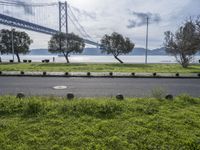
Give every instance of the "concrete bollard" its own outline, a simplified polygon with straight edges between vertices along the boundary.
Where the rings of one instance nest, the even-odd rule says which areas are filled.
[[[89,72],[87,72],[87,76],[91,76],[91,73]]]
[[[116,99],[119,100],[124,100],[124,96],[121,94],[117,94]]]
[[[70,100],[74,99],[74,97],[75,97],[73,93],[68,93],[67,95],[67,99]]]
[[[169,100],[173,100],[173,95],[169,94],[170,95],[166,95],[165,99]]]
[[[21,99],[25,97],[25,94],[23,93],[17,93],[16,99],[17,98]]]
[[[45,59],[45,62],[48,63],[51,61],[49,59]]]

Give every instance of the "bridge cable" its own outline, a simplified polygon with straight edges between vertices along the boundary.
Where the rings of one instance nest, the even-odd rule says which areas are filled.
[[[79,22],[77,18],[74,14],[70,6],[68,6],[70,13],[71,11],[72,16],[79,26],[81,28],[82,32],[84,32],[86,36],[87,37],[91,40],[93,40],[91,36],[88,34],[84,28]]]
[[[72,25],[74,25],[81,35],[81,36],[85,37],[84,33],[81,31],[73,20],[69,14],[68,15],[69,20],[74,24]]]

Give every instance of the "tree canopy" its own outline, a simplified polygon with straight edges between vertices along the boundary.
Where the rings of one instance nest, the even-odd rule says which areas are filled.
[[[19,63],[20,61],[19,53],[20,54],[26,54],[30,52],[29,49],[29,47],[33,41],[31,40],[29,36],[26,32],[22,32],[14,30],[14,29],[11,31],[6,29],[2,29],[0,32],[0,52],[3,54],[7,54],[12,53],[12,33],[13,35],[13,41],[14,49],[14,53],[17,57]]]
[[[69,61],[68,57],[70,53],[82,53],[84,49],[85,45],[84,40],[77,35],[76,35],[73,33],[68,34],[62,33],[58,33],[54,35],[53,35],[50,41],[49,42],[48,46],[49,52],[54,53],[62,53],[65,57],[68,64],[69,62]]]
[[[101,39],[101,43],[102,53],[111,54],[121,63],[123,63],[123,61],[118,58],[119,55],[126,54],[130,53],[133,49],[135,45],[135,44],[131,42],[129,38],[125,38],[120,34],[115,32],[113,33],[111,34],[113,35],[106,35]]]
[[[193,58],[193,57],[197,52],[200,48],[200,26],[196,23],[198,23],[198,19],[195,21],[189,19],[174,33],[173,33],[170,31],[165,32],[165,40],[164,45],[167,53],[172,55],[175,56],[176,60],[185,68],[188,67],[189,64]]]

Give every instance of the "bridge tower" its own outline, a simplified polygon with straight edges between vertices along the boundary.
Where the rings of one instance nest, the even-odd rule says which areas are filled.
[[[68,33],[68,6],[67,2],[59,2],[59,31],[62,32]]]

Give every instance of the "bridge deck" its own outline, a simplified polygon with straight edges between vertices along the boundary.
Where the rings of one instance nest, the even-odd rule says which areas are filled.
[[[5,15],[0,13],[0,24],[6,25],[19,28],[28,30],[41,33],[52,35],[57,33],[58,32],[60,31],[56,30],[45,27],[32,23],[19,19]],[[91,41],[87,39],[84,39],[85,43],[97,46],[99,46],[99,44],[95,42]]]

